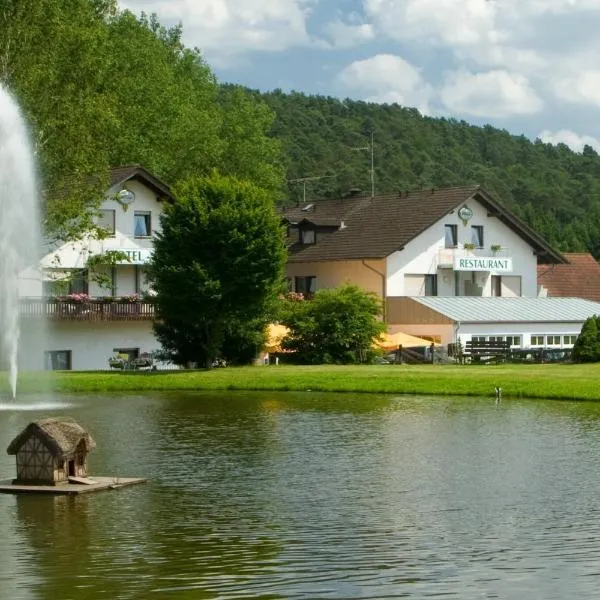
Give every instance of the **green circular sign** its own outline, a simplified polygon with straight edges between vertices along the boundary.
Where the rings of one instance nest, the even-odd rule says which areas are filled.
[[[471,210],[468,206],[464,206],[458,211],[458,215],[461,220],[466,223],[468,221],[472,218],[474,214],[472,208]]]

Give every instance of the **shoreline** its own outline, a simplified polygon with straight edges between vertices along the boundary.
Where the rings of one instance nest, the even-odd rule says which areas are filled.
[[[216,368],[211,370],[142,372],[88,372],[68,371],[19,374],[18,393],[69,392],[199,391],[296,391],[455,396],[494,396],[496,387],[502,387],[504,399],[515,398],[600,401],[600,364],[572,364],[516,365],[342,365],[295,366],[289,365]]]

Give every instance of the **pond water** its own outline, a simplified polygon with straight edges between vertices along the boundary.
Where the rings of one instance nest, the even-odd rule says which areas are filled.
[[[600,585],[600,404],[508,401],[496,407],[493,398],[463,399],[304,394],[179,394],[132,396],[63,396],[53,399],[57,404],[44,410],[14,411],[5,405],[0,413],[0,447],[5,447],[31,419],[62,414],[72,416],[90,429],[99,447],[90,456],[91,474],[150,477],[146,485],[76,497],[0,496],[0,586],[6,599],[303,598],[587,599],[597,598]],[[14,458],[1,454],[0,478],[14,476]],[[43,398],[30,396],[18,401],[39,406]]]

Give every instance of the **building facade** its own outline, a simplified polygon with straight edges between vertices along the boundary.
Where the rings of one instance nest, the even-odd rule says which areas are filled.
[[[384,300],[384,319],[391,334],[400,331],[446,344],[467,341],[473,337],[497,341],[508,340],[514,347],[572,347],[585,319],[600,310],[600,303],[578,304],[577,319],[570,314],[574,304],[545,302],[538,300],[538,269],[559,271],[568,260],[478,185],[371,197],[351,195],[341,200],[307,204],[286,209],[283,218],[288,227],[289,260],[286,269],[289,289],[309,296],[319,289],[351,283],[376,293]],[[476,300],[478,318],[463,320],[456,318],[470,300]]]
[[[125,365],[158,349],[152,328],[154,308],[146,274],[146,265],[151,257],[154,235],[160,231],[160,218],[166,203],[173,200],[169,187],[140,166],[133,166],[112,170],[110,186],[100,207],[97,224],[104,232],[103,237],[89,236],[81,240],[59,244],[44,255],[38,264],[22,274],[20,280],[22,347],[28,350],[20,355],[21,367],[28,370],[51,369],[66,369],[81,370],[108,369],[110,357],[121,356]],[[37,342],[38,338],[44,345],[43,349]]]

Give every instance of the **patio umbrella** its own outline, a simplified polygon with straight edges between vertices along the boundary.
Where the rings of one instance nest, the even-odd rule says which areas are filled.
[[[380,339],[374,339],[374,345],[385,350],[396,350],[399,346],[403,346],[404,348],[429,347],[432,342],[428,340],[401,332],[398,332],[393,334],[387,333],[383,334]]]
[[[271,353],[282,352],[281,344],[283,340],[289,332],[289,329],[284,325],[272,323],[268,325],[267,331],[268,337],[265,348],[267,352]]]

